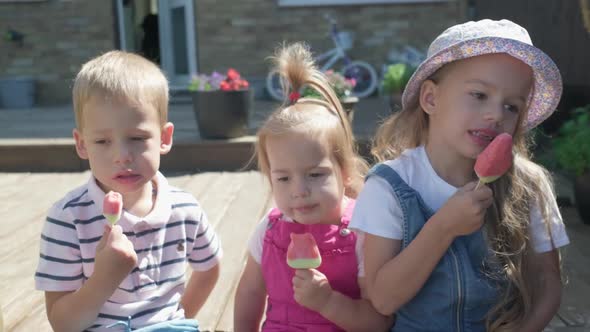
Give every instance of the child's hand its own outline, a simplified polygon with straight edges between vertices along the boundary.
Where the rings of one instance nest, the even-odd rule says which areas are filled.
[[[482,227],[486,210],[493,202],[493,192],[489,187],[482,185],[476,190],[477,181],[466,184],[456,192],[441,208],[436,214],[441,218],[450,234],[454,237],[473,233]]]
[[[297,303],[311,310],[318,312],[327,304],[332,293],[332,289],[325,275],[314,269],[297,269],[293,281],[294,297]]]
[[[118,225],[111,226],[107,225],[101,239],[96,248],[94,273],[99,273],[103,276],[107,276],[110,280],[117,281],[117,285],[126,277],[137,264],[137,256],[132,243],[127,238],[123,233],[122,228]]]

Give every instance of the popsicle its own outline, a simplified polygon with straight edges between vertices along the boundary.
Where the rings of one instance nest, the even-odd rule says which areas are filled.
[[[513,161],[512,146],[512,136],[506,133],[502,133],[494,138],[490,144],[477,157],[474,169],[479,179],[476,189],[483,183],[484,184],[490,183],[496,180],[504,174],[511,166]]]
[[[320,253],[314,238],[310,233],[305,233],[301,234],[291,233],[290,235],[291,241],[288,247],[287,254],[287,263],[291,268],[298,269],[308,269],[320,267],[322,261]]]
[[[113,225],[120,219],[122,212],[123,203],[121,194],[113,191],[109,191],[104,197],[103,208],[103,214],[108,221]]]

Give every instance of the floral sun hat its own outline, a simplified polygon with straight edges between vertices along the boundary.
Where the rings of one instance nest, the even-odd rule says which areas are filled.
[[[531,67],[534,73],[534,86],[529,99],[528,117],[525,121],[525,129],[529,130],[535,127],[547,118],[556,109],[562,93],[562,83],[561,76],[557,67],[550,57],[539,49],[534,47],[526,29],[508,20],[495,21],[487,19],[476,22],[472,21],[454,26],[447,29],[433,41],[428,50],[427,57],[420,65],[410,79],[404,91],[402,98],[402,104],[404,109],[416,104],[422,83],[444,65],[454,61],[482,55],[498,53],[505,53],[523,62]]]

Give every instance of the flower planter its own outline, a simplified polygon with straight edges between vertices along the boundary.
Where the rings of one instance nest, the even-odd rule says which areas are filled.
[[[342,98],[340,101],[351,125],[354,117],[354,108],[355,106],[358,102],[359,101],[358,97],[350,96],[349,96]]]
[[[240,137],[247,134],[249,114],[253,104],[253,89],[248,90],[230,91],[192,91],[193,106],[201,138],[210,139],[223,139]]]
[[[17,109],[32,108],[35,101],[35,82],[33,78],[27,77],[15,77],[11,78],[0,78],[0,108]]]

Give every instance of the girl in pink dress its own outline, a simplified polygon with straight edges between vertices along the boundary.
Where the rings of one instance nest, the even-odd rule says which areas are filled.
[[[266,317],[261,331],[385,331],[390,325],[391,319],[377,313],[364,296],[361,251],[357,246],[357,237],[348,227],[356,195],[362,183],[367,164],[357,155],[350,125],[338,99],[323,75],[314,66],[309,50],[302,44],[294,44],[282,49],[276,59],[279,71],[286,82],[290,83],[291,92],[285,106],[273,113],[258,132],[257,153],[259,170],[269,179],[276,208],[271,209],[258,226],[250,240],[248,261],[238,287],[235,301],[234,320],[235,331],[259,331],[266,304]],[[288,266],[286,259],[291,233],[309,233],[315,238],[323,263],[316,269],[294,269]],[[322,98],[299,98],[299,91],[303,85],[314,89]]]

